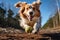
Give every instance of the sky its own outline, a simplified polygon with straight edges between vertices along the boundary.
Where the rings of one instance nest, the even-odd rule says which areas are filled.
[[[42,5],[41,3],[40,8],[42,20],[42,26],[46,23],[49,18],[56,12],[57,8],[56,0],[41,0]],[[14,4],[20,1],[22,2],[26,2],[30,4],[35,1],[37,0],[3,0],[4,4],[5,4],[4,7],[5,5],[8,11],[8,8],[10,8],[14,11],[15,15],[18,13],[19,8],[15,8]],[[59,4],[59,8],[60,6],[60,0],[58,0]],[[2,1],[2,0],[0,0],[0,4]],[[10,6],[9,7],[9,5],[10,5]]]

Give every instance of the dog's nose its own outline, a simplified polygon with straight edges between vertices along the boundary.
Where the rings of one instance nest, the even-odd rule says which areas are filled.
[[[32,13],[34,12],[29,12],[30,15],[34,14]]]

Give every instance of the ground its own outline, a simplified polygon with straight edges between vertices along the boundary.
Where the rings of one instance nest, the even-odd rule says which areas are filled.
[[[60,27],[56,27],[58,28],[53,28],[49,29],[51,28],[41,30],[36,34],[34,34],[26,33],[19,29],[9,28],[0,28],[0,40],[59,40],[60,38],[59,39],[60,35]]]

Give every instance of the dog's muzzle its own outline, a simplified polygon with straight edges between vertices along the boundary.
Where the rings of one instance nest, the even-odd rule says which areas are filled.
[[[29,21],[32,21],[33,17],[33,12],[29,12],[29,16],[28,17]]]
[[[33,12],[29,12],[30,15],[33,15]]]

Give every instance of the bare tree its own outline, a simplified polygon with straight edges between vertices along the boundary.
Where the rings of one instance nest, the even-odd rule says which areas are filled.
[[[59,25],[60,23],[60,17],[59,6],[59,0],[56,0],[57,6],[57,10],[58,14],[59,18],[58,16],[59,20]]]

